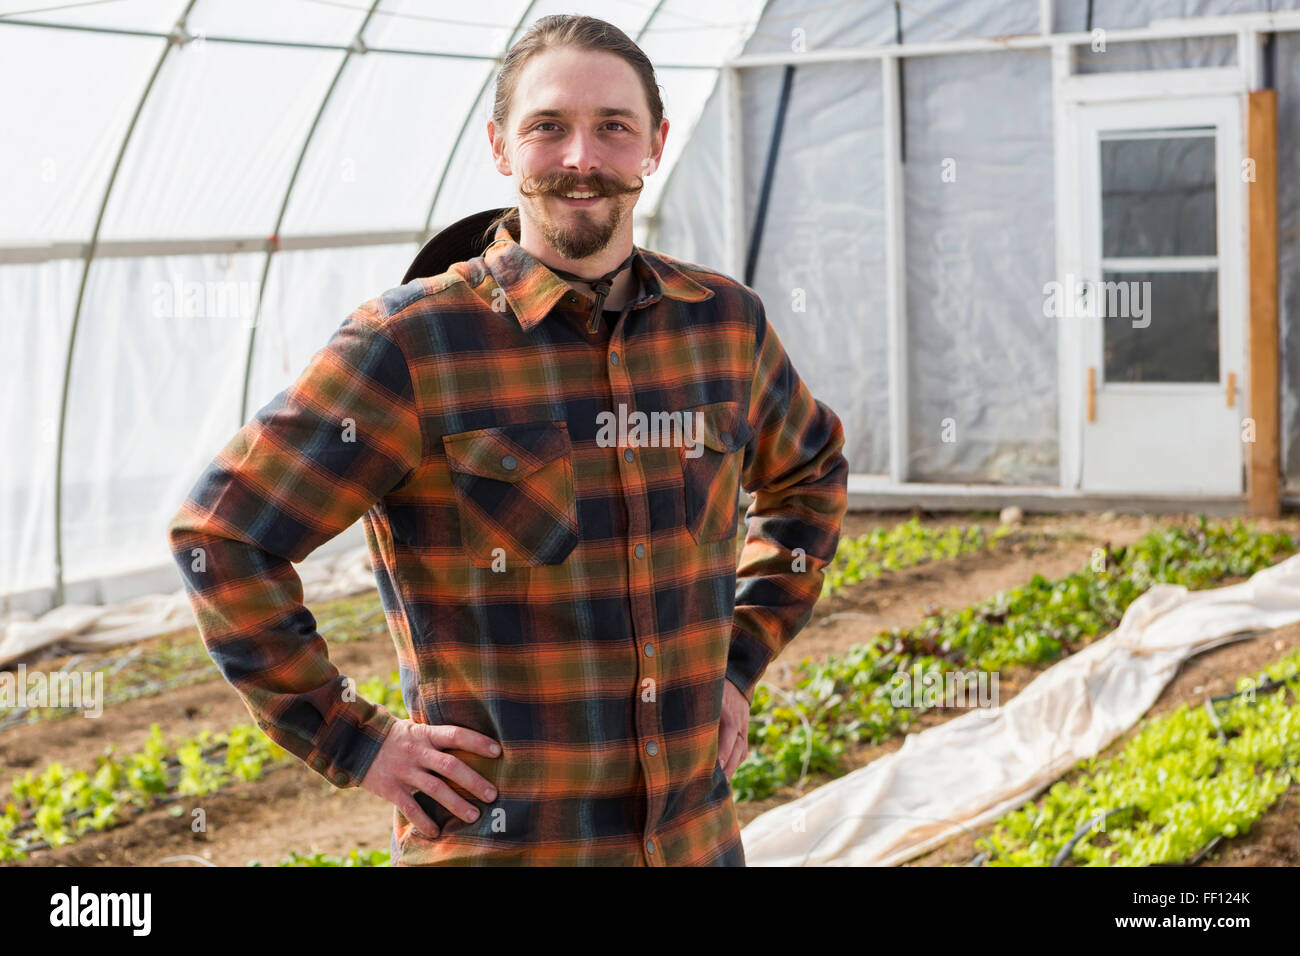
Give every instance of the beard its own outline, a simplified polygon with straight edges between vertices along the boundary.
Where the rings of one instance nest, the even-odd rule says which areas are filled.
[[[548,244],[567,259],[581,260],[600,252],[609,244],[623,217],[622,206],[610,202],[608,214],[602,218],[592,209],[574,209],[563,218],[544,217],[539,224],[543,236]]]
[[[571,174],[566,173],[524,182],[520,188],[521,194],[534,200],[530,212],[546,243],[567,259],[582,260],[594,255],[606,248],[625,217],[625,208],[618,200],[622,194],[640,192],[644,180],[638,179],[635,185],[623,183],[602,175],[592,176],[582,180]],[[564,192],[588,190],[607,198],[605,214],[594,208],[580,208],[564,209],[558,218],[546,215],[545,197],[558,197],[555,204],[560,205]]]

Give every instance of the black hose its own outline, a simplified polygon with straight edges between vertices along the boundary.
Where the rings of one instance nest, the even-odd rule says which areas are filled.
[[[1097,825],[1112,815],[1127,809],[1133,809],[1132,805],[1105,811],[1089,820],[1079,827],[1068,841],[1057,854],[1049,866],[1059,867],[1068,859],[1075,845]]]

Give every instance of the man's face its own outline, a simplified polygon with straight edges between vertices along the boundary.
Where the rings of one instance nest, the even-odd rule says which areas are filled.
[[[505,131],[488,124],[498,170],[517,179],[521,217],[566,259],[579,260],[597,254],[625,231],[630,242],[630,218],[645,175],[657,168],[668,126],[665,119],[657,131],[650,129],[649,109],[640,79],[630,63],[612,54],[563,46],[532,57],[519,76]]]

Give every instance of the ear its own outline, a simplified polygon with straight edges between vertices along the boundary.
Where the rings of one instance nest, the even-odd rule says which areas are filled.
[[[662,119],[656,138],[652,139],[650,155],[641,161],[641,172],[644,177],[656,172],[661,159],[670,123],[667,119]]]
[[[493,163],[501,174],[508,177],[512,175],[510,161],[506,146],[506,136],[502,134],[498,136],[493,121],[489,120],[487,124],[487,131],[493,156]]]

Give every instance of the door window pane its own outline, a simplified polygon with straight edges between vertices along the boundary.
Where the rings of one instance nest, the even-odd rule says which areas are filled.
[[[1105,283],[1097,292],[1096,306],[1103,318],[1104,380],[1108,382],[1153,382],[1214,383],[1219,381],[1219,345],[1217,272],[1104,272]]]
[[[1212,129],[1203,135],[1143,135],[1124,138],[1124,134],[1112,134],[1101,141],[1101,157],[1103,257],[1216,256],[1215,163],[1215,142]]]

